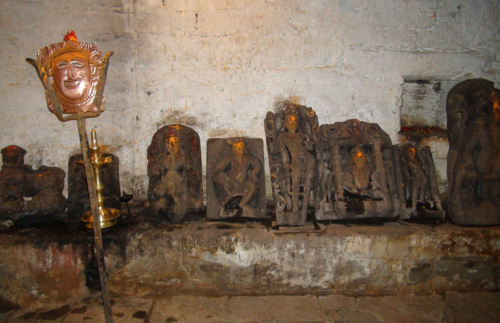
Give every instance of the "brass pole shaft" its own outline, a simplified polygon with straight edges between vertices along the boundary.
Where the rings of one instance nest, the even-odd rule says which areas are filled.
[[[79,112],[77,122],[85,170],[89,192],[90,202],[93,219],[93,224],[95,243],[95,252],[98,265],[101,289],[104,307],[105,321],[107,323],[112,323],[113,321],[107,281],[107,275],[105,265],[104,255],[100,222],[100,213],[99,206],[94,178],[94,173],[89,156],[89,146],[85,118]]]

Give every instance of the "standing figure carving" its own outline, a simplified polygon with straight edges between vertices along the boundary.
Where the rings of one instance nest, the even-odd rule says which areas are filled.
[[[198,212],[203,209],[201,154],[199,135],[192,129],[182,125],[170,125],[162,128],[156,132],[148,149],[148,175],[149,179],[148,196],[150,213],[155,216],[163,216],[173,223],[182,222],[189,213]]]
[[[323,152],[320,156],[320,164],[324,166],[320,169],[320,184],[315,195],[316,219],[325,220],[373,217],[393,217],[397,215],[401,205],[396,191],[395,178],[397,170],[394,166],[394,162],[391,139],[377,124],[363,122],[353,119],[331,125],[322,125],[321,128]]]
[[[425,146],[416,146],[409,144],[398,146],[394,146],[394,148],[401,171],[401,182],[399,186],[401,190],[399,195],[403,197],[404,207],[400,215],[401,219],[416,218],[431,218],[444,219],[445,215],[442,205],[437,185],[437,179],[432,154],[429,147]]]
[[[491,81],[480,79],[471,79],[457,84],[449,92],[447,98],[447,108],[448,136],[450,147],[448,154],[449,208],[449,214],[452,221],[465,225],[491,225],[500,224],[500,90],[496,89]]]
[[[207,219],[215,219],[235,217],[262,218],[266,215],[265,187],[263,165],[263,139],[239,138],[209,139],[207,145]]]
[[[311,108],[290,103],[286,106],[285,110],[277,113],[268,112],[265,121],[265,126],[271,176],[276,213],[276,220],[278,225],[303,225],[307,217],[310,195],[318,184],[317,169],[316,147],[319,129],[317,116]]]

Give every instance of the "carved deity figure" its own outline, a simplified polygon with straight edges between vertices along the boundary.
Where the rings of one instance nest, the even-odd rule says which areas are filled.
[[[429,172],[428,168],[416,158],[417,154],[415,147],[408,145],[403,148],[403,151],[406,163],[407,169],[407,177],[411,179],[411,184],[407,188],[407,196],[409,196],[411,201],[412,209],[416,209],[417,202],[423,202],[425,198],[425,192],[427,184],[427,176]]]
[[[398,196],[400,196],[404,206],[400,215],[401,219],[416,218],[427,218],[444,219],[445,215],[442,206],[437,185],[437,179],[432,154],[429,147],[425,146],[417,146],[410,144],[403,144],[405,145],[394,146],[394,149],[400,171],[400,183]]]
[[[31,166],[24,164],[24,156],[26,152],[23,148],[16,146],[8,146],[1,150],[3,163],[0,173],[0,221],[3,225],[10,220],[14,224],[33,224],[39,222],[47,222],[60,219],[66,205],[66,200],[62,193],[64,185],[65,172],[61,168],[40,166],[38,170],[33,170]]]
[[[395,191],[395,171],[390,137],[376,124],[371,124],[353,119],[331,125],[321,125],[321,144],[317,145],[323,150],[319,162],[323,167],[319,169],[320,184],[315,194],[316,219],[321,220],[328,220],[373,217],[393,217],[398,214],[401,204]]]
[[[188,127],[180,125],[164,126],[154,136],[151,144],[148,149],[148,175],[149,179],[148,196],[150,213],[156,216],[165,216],[173,223],[180,223],[187,214],[201,211],[203,207],[201,177],[201,159],[199,137],[195,131]]]
[[[207,180],[207,219],[213,219],[235,217],[261,218],[265,216],[265,191],[263,165],[263,144],[261,139],[240,138],[225,139],[209,139],[207,147],[207,178],[211,179],[211,183]]]
[[[104,59],[95,45],[78,41],[74,33],[69,34],[65,36],[65,41],[49,45],[43,48],[38,51],[38,61],[28,60],[36,67],[40,77],[45,86],[47,103],[49,108],[53,113],[60,114],[71,114],[81,112],[98,112],[95,102],[96,96],[100,112],[104,111],[104,99],[102,95],[107,69],[107,60],[112,53],[108,53]],[[49,79],[59,102],[52,102],[49,91],[53,91],[47,87],[45,83]],[[53,104],[57,104],[59,109],[59,104],[62,111],[55,110]]]
[[[358,196],[376,199],[383,199],[385,195],[381,189],[380,176],[376,170],[372,169],[372,165],[368,162],[368,158],[362,146],[356,146],[351,149],[350,154],[350,162],[342,173],[342,186],[345,191]]]
[[[457,84],[449,91],[447,99],[448,136],[450,146],[448,156],[449,206],[449,213],[452,221],[466,225],[489,225],[500,224],[500,90],[495,88],[492,82],[482,79],[471,79]]]
[[[273,190],[277,214],[277,225],[303,225],[306,219],[311,192],[317,186],[317,162],[315,144],[317,140],[318,124],[317,117],[312,109],[289,103],[284,110],[276,114],[269,112],[265,121],[265,126],[269,157]],[[284,201],[284,205],[280,205],[281,201]]]

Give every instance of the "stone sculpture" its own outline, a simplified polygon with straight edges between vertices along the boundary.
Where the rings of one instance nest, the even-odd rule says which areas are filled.
[[[449,92],[447,98],[447,125],[449,144],[447,171],[449,184],[449,197],[448,204],[451,221],[465,225],[495,225],[500,224],[500,109],[499,104],[500,90],[496,89],[491,81],[481,79],[471,79],[457,84]]]
[[[70,156],[68,164],[68,207],[67,211],[68,217],[68,222],[75,223],[80,222],[79,217],[85,212],[90,211],[90,201],[85,170],[81,164],[83,160],[82,154]],[[117,156],[109,153],[102,153],[103,158],[111,157],[113,161],[110,165],[100,170],[101,180],[104,186],[102,194],[104,201],[104,207],[121,210],[120,193],[119,164],[119,160]]]
[[[207,219],[215,219],[239,217],[250,218],[263,218],[266,214],[266,203],[265,180],[263,165],[263,143],[262,139],[243,138],[239,137],[224,139],[209,139],[207,145]]]
[[[4,227],[14,224],[32,224],[40,222],[48,222],[61,219],[66,206],[66,200],[62,193],[64,185],[65,172],[61,168],[40,166],[38,170],[33,170],[31,166],[24,164],[24,156],[27,152],[23,148],[16,146],[8,146],[1,150],[3,164],[0,173],[0,221]]]
[[[350,219],[376,217],[394,217],[399,213],[400,203],[397,196],[395,179],[396,171],[394,164],[391,139],[377,124],[363,122],[353,119],[331,125],[321,125],[323,153],[319,155],[320,173],[320,183],[315,195],[316,219],[321,220]]]
[[[178,223],[184,220],[185,216],[190,213],[203,211],[202,175],[201,152],[199,136],[193,129],[182,125],[167,125],[156,132],[148,149],[148,174],[149,180],[148,195],[150,213],[155,216],[163,216],[173,223]]]
[[[403,209],[400,215],[401,219],[416,218],[431,218],[444,219],[445,215],[442,205],[437,185],[437,179],[432,154],[429,147],[425,146],[416,146],[409,144],[398,146],[394,146],[394,150],[397,155],[397,159],[399,162],[401,174],[398,197],[401,197],[403,204]]]
[[[317,117],[313,109],[303,106],[289,103],[284,110],[276,113],[268,112],[265,121],[265,127],[273,194],[276,211],[276,220],[278,225],[303,225],[307,217],[310,195],[317,185],[318,178],[317,173],[317,151],[316,147],[318,140],[319,129]]]

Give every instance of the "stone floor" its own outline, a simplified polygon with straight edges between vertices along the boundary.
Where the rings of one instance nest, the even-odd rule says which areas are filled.
[[[112,300],[113,322],[324,322],[500,322],[500,293],[474,292],[468,293],[448,292],[443,295],[420,296],[408,295],[369,297],[350,297],[337,295],[329,296],[258,296],[212,297],[188,295],[181,295],[169,297],[141,298],[116,298]],[[0,322],[104,322],[103,310],[98,294],[96,297],[72,304],[47,305],[38,307],[12,311],[0,314]]]

